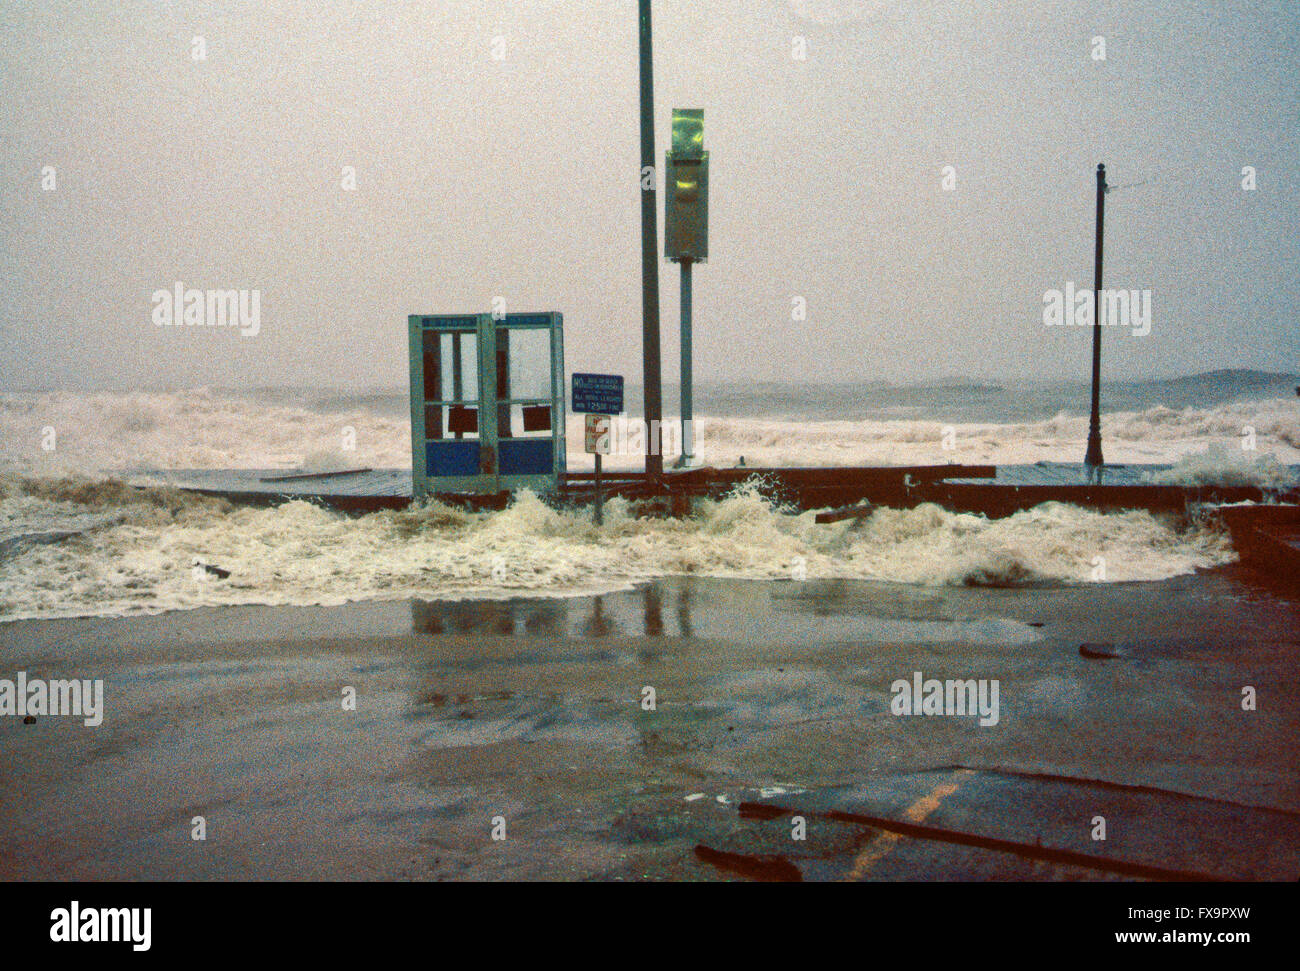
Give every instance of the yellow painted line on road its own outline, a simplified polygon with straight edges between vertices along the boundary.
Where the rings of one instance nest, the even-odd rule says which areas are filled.
[[[870,840],[857,855],[850,871],[843,879],[847,881],[859,881],[895,847],[903,835],[883,830]],[[973,774],[971,770],[958,770],[951,781],[939,784],[931,792],[917,800],[905,810],[902,816],[903,821],[919,825],[938,809],[943,800],[952,795],[959,787],[959,781]]]

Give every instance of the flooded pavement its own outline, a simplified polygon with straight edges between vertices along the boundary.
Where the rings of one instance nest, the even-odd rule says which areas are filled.
[[[622,593],[580,599],[368,603],[326,608],[220,608],[132,618],[0,624],[0,677],[104,679],[105,716],[96,729],[68,717],[0,718],[0,876],[25,879],[766,879],[855,880],[1250,878],[1284,880],[1300,877],[1298,604],[1233,570],[1154,583],[1023,589],[931,588],[856,582],[661,581]],[[1115,657],[1081,655],[1083,643],[1110,645]]]

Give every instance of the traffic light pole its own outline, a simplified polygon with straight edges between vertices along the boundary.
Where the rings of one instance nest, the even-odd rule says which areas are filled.
[[[1101,443],[1099,394],[1101,370],[1101,319],[1102,297],[1104,201],[1107,188],[1104,164],[1098,164],[1097,177],[1094,280],[1094,319],[1091,388],[1091,406],[1089,431],[1085,462],[1085,469],[1089,479],[1099,479],[1104,462]]]
[[[654,164],[653,86],[651,32],[651,0],[639,0],[639,49],[641,165],[640,171],[642,227],[643,335],[644,416],[647,429],[647,448],[645,471],[648,479],[662,479],[663,465],[660,443],[662,436],[662,408],[657,223],[656,171]],[[646,185],[646,172],[651,175]]]
[[[681,409],[682,453],[679,463],[682,467],[689,468],[694,459],[693,404],[692,323],[692,259],[681,259],[680,263],[681,271],[681,337],[680,341],[681,355]]]
[[[694,263],[707,260],[708,179],[709,153],[704,150],[703,109],[674,108],[672,119],[672,146],[665,158],[666,207],[665,212],[665,258],[680,265],[681,279],[680,298],[681,302],[680,377],[681,454],[676,464],[679,469],[693,467],[695,456],[693,423],[692,274]]]

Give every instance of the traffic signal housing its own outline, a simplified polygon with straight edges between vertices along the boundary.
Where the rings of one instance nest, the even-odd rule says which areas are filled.
[[[708,196],[708,175],[709,153],[703,149],[703,109],[674,109],[672,117],[672,148],[666,153],[665,255],[669,260],[701,262],[707,260]]]

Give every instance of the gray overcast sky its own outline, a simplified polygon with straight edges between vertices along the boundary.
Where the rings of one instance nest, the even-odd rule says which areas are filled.
[[[113,2],[0,2],[0,147],[4,150],[0,388],[405,383],[407,313],[489,311],[495,294],[511,309],[564,311],[568,369],[641,374],[636,11],[634,1]],[[914,380],[938,376],[1087,378],[1088,331],[1042,325],[1043,291],[1069,282],[1091,286],[1094,167],[1104,160],[1114,186],[1150,180],[1107,197],[1107,284],[1153,291],[1151,335],[1106,331],[1105,371],[1116,376],[1168,375],[1228,366],[1295,371],[1300,360],[1298,257],[1300,3],[1284,2],[874,2],[870,0],[663,0],[654,4],[658,158],[666,147],[672,106],[703,107],[711,166],[710,263],[696,270],[696,380]],[[261,333],[154,326],[149,295],[180,280],[190,287],[261,289]],[[677,379],[677,268],[661,261],[665,379]],[[1242,166],[1258,168],[1258,190],[1241,190]],[[342,167],[356,167],[357,191],[340,188]],[[791,321],[793,297],[807,300],[808,320]],[[44,165],[56,167],[57,189],[42,191]],[[956,190],[942,191],[943,166],[956,167]],[[1105,37],[1105,61],[1092,60],[1092,37]],[[206,61],[190,57],[195,35],[205,40]],[[807,60],[794,58],[794,38],[806,38]]]

